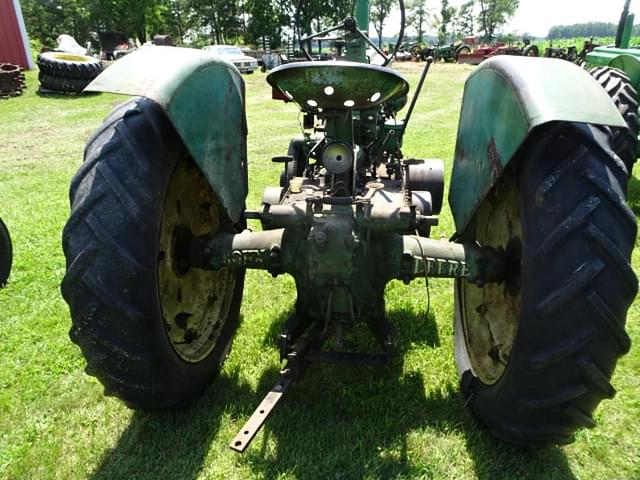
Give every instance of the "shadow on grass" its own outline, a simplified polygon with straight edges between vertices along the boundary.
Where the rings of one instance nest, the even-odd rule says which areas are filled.
[[[417,344],[439,345],[438,329],[433,316],[401,310],[389,312],[389,316],[395,325],[403,324],[398,344],[399,354],[390,365],[383,367],[351,367],[313,365],[287,394],[287,398],[275,411],[251,447],[235,461],[248,466],[257,477],[273,479],[288,475],[297,479],[436,478],[448,476],[449,462],[459,462],[464,453],[451,451],[451,459],[444,457],[453,437],[463,437],[477,477],[482,480],[511,479],[575,479],[562,449],[552,448],[536,451],[523,450],[503,444],[479,428],[466,407],[457,385],[449,384],[439,389],[426,390],[421,374],[404,369],[403,360],[406,351]],[[136,414],[114,449],[107,453],[94,478],[99,479],[143,477],[193,479],[199,475],[225,413],[237,418],[247,418],[261,400],[250,387],[239,384],[237,376],[222,376],[190,410],[164,415]],[[277,380],[278,372],[272,369],[262,373],[257,392],[267,392]],[[271,329],[266,335],[265,344],[272,344],[277,329]],[[220,455],[238,455],[225,449]]]
[[[329,371],[323,367],[310,371],[298,384],[280,410],[276,411],[265,428],[265,433],[245,454],[245,460],[260,477],[275,479],[287,474],[299,479],[337,479],[448,478],[448,458],[430,459],[432,453],[441,457],[452,435],[463,435],[477,478],[482,480],[511,479],[575,479],[563,451],[555,447],[535,452],[527,451],[501,443],[479,428],[466,409],[456,386],[449,385],[443,390],[426,395],[421,377],[414,373],[398,377],[394,368],[389,371]],[[451,463],[460,462],[460,452],[451,451]],[[268,439],[275,437],[276,451],[268,449]],[[429,432],[428,439],[423,435],[424,430]],[[430,444],[435,439],[436,447]]]
[[[237,377],[221,375],[190,408],[181,411],[165,413],[152,413],[136,412],[114,448],[106,452],[100,465],[93,474],[92,479],[148,478],[152,479],[171,478],[188,480],[196,478],[201,470],[211,443],[218,432],[224,411],[241,416],[248,415],[255,401],[255,394],[250,387],[241,384]]]
[[[555,447],[537,451],[524,450],[501,443],[479,427],[466,407],[457,385],[448,384],[445,388],[427,393],[421,375],[404,370],[403,359],[408,349],[416,345],[439,346],[438,326],[432,313],[398,310],[387,313],[393,324],[403,326],[398,339],[399,354],[388,367],[347,367],[314,365],[288,393],[289,398],[276,410],[265,427],[264,433],[246,453],[244,459],[260,477],[275,479],[287,474],[299,479],[354,478],[439,478],[446,475],[449,463],[429,460],[430,453],[445,451],[451,434],[464,436],[477,478],[482,480],[509,479],[575,479],[562,450]],[[264,392],[277,380],[274,372],[262,376],[261,383]],[[429,443],[433,437],[444,442],[434,448]],[[276,449],[268,447],[270,437],[275,439]],[[407,452],[420,452],[419,458],[412,458]],[[459,460],[459,453],[452,452],[452,461]]]

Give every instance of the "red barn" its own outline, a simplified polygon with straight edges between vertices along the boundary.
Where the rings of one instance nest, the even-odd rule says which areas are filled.
[[[10,63],[19,65],[25,68],[33,68],[33,63],[31,55],[28,37],[23,18],[19,0],[0,0],[0,63]]]

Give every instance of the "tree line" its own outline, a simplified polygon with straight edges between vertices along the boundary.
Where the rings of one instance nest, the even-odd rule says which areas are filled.
[[[554,26],[549,30],[548,37],[550,39],[562,39],[578,37],[607,37],[616,36],[618,25],[613,23],[597,22],[586,23]],[[632,36],[640,36],[640,25],[634,25]]]
[[[437,32],[439,44],[462,38],[479,34],[484,42],[493,42],[496,38],[498,32],[516,12],[519,6],[519,0],[468,0],[458,8],[450,5],[449,0],[441,0],[439,9],[429,7],[436,2],[421,0],[407,0],[408,23],[416,33],[416,40],[421,43],[426,33],[433,31]]]
[[[81,44],[95,39],[97,32],[106,31],[119,32],[142,43],[159,34],[168,34],[179,42],[198,46],[215,43],[259,43],[263,36],[271,37],[276,47],[285,31],[291,37],[296,14],[298,28],[302,35],[311,33],[315,29],[339,21],[352,12],[351,0],[312,0],[308,1],[292,0],[22,0],[22,8],[27,29],[31,37],[48,46],[55,45],[57,36],[63,33],[70,34]]]
[[[44,45],[55,46],[57,36],[63,33],[70,34],[81,44],[96,39],[96,32],[107,31],[120,32],[143,43],[158,34],[168,34],[180,43],[196,46],[215,43],[232,43],[259,44],[263,37],[269,37],[274,47],[297,34],[306,35],[337,23],[353,12],[353,0],[21,0],[26,25],[31,37]],[[408,34],[412,33],[420,42],[428,32],[436,32],[441,43],[480,31],[486,41],[492,41],[500,27],[504,25],[518,8],[519,0],[469,0],[457,9],[449,4],[449,0],[406,0]],[[392,10],[397,7],[397,0],[370,0],[371,13],[370,18],[380,41]]]

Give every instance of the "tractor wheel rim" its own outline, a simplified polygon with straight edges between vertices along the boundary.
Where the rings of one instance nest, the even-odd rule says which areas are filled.
[[[56,59],[61,60],[78,63],[85,63],[90,62],[94,60],[93,58],[88,56],[69,53],[61,52],[51,52],[51,57]]]
[[[168,338],[176,354],[186,362],[195,363],[204,360],[214,349],[229,313],[235,287],[236,275],[228,269],[213,271],[191,268],[189,261],[189,244],[192,237],[216,232],[221,228],[222,207],[198,168],[188,156],[179,161],[172,175],[166,195],[161,225],[158,256],[158,276],[160,299],[165,329]]]
[[[520,315],[521,295],[520,287],[521,273],[521,251],[522,231],[517,184],[512,174],[507,175],[483,203],[475,217],[476,239],[482,246],[503,247],[507,251],[508,263],[506,280],[500,284],[489,283],[480,288],[468,282],[463,282],[461,293],[462,323],[467,350],[472,369],[476,375],[484,384],[491,385],[496,383],[506,371],[516,337]]]

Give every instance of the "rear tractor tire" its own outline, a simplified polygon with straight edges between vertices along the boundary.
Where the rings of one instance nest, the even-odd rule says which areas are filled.
[[[504,248],[511,259],[504,283],[479,286],[461,280],[456,285],[456,359],[463,392],[474,415],[494,436],[518,445],[539,447],[549,444],[564,444],[573,441],[577,429],[596,425],[592,414],[602,399],[614,397],[615,390],[610,381],[618,358],[629,351],[631,341],[625,330],[626,313],[637,292],[638,281],[629,263],[637,232],[635,217],[625,202],[627,174],[621,162],[611,151],[609,134],[591,125],[560,123],[545,127],[531,142],[482,204],[465,236],[484,245]]]
[[[62,293],[70,308],[72,320],[71,339],[79,345],[87,361],[86,371],[99,379],[105,388],[105,394],[117,396],[132,408],[159,410],[180,407],[192,400],[211,382],[228,353],[238,324],[244,272],[223,269],[215,272],[192,268],[189,263],[189,239],[193,236],[233,229],[214,193],[187,152],[178,135],[160,107],[151,101],[139,98],[116,107],[87,145],[84,162],[74,178],[70,189],[71,213],[63,233],[63,247],[67,262],[67,271],[62,283]]]

